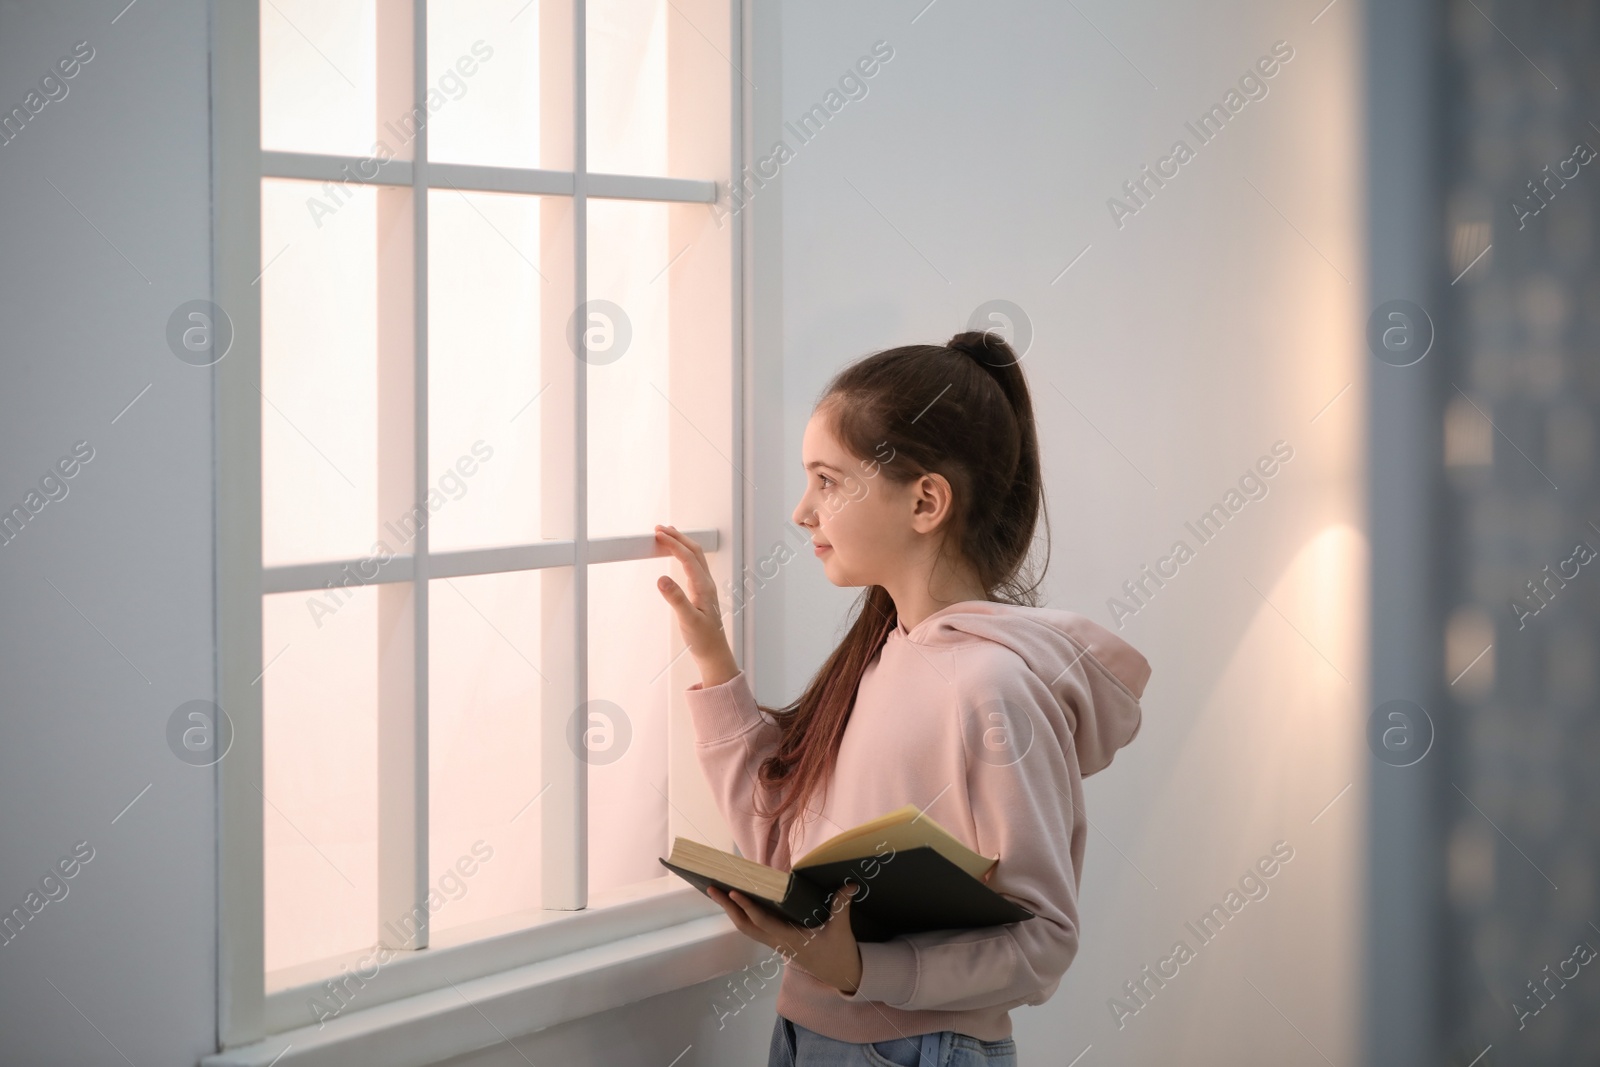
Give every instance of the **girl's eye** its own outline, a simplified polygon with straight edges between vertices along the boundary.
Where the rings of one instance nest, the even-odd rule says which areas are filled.
[[[831,479],[830,479],[825,475],[819,475],[822,483],[822,488],[826,488],[833,484]]]

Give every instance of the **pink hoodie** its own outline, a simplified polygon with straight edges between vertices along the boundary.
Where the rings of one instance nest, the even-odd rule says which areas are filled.
[[[686,692],[696,729],[698,756],[742,855],[780,869],[828,837],[911,802],[976,851],[999,860],[988,885],[1036,913],[1031,919],[996,927],[906,935],[882,943],[860,943],[863,974],[857,992],[849,996],[795,965],[785,967],[776,1007],[783,1017],[838,1041],[874,1042],[948,1029],[990,1042],[1012,1035],[1010,1007],[1041,1004],[1053,994],[1079,946],[1077,896],[1087,835],[1081,778],[1102,769],[1140,731],[1140,698],[1151,671],[1147,660],[1127,642],[1088,618],[1068,611],[968,600],[937,611],[908,631],[899,623],[863,675],[819,814],[814,796],[805,821],[791,819],[786,834],[767,834],[751,798],[758,764],[775,750],[780,731],[758,709],[745,672],[709,690],[697,683]]]

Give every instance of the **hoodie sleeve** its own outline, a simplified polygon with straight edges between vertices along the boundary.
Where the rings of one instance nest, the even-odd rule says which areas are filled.
[[[742,857],[785,871],[789,868],[788,843],[767,818],[759,816],[752,807],[759,765],[776,751],[781,735],[779,727],[767,720],[758,707],[744,670],[726,682],[708,689],[697,682],[685,692],[696,734],[696,755]]]
[[[1078,950],[1079,938],[1077,896],[1088,823],[1079,816],[1082,803],[1081,774],[1069,712],[1079,725],[1104,713],[1122,723],[1137,722],[1137,699],[1128,688],[1080,662],[1064,673],[1074,677],[1067,708],[1058,696],[1065,678],[1048,685],[1009,653],[993,645],[959,650],[961,728],[968,799],[980,854],[999,857],[989,887],[1035,913],[1031,919],[996,927],[906,935],[878,943],[861,943],[862,976],[855,994],[837,993],[845,1002],[876,1001],[905,1010],[957,1010],[1044,1003],[1055,991]],[[1097,709],[1093,700],[1102,695],[1107,705]]]

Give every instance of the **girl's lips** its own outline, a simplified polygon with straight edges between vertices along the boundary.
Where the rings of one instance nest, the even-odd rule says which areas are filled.
[[[832,545],[814,545],[814,554],[820,556],[825,552],[831,550]]]

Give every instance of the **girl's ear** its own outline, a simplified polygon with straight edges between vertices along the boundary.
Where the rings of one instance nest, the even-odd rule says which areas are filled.
[[[930,532],[948,517],[952,506],[953,494],[948,480],[936,473],[929,472],[922,475],[913,485],[913,502],[912,523],[915,530],[920,533]]]

